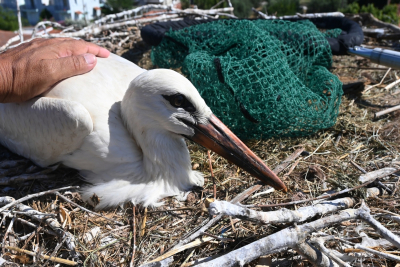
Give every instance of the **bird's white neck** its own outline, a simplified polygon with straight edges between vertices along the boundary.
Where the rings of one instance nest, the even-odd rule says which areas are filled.
[[[132,133],[138,145],[141,149],[143,154],[143,176],[148,181],[156,181],[165,180],[166,183],[177,183],[181,186],[186,187],[184,183],[188,183],[188,178],[191,171],[190,155],[183,137],[165,131],[161,131],[158,129],[147,129],[142,131],[138,129],[135,133]]]

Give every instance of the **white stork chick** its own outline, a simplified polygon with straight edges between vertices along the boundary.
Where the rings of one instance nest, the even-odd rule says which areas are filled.
[[[82,189],[84,199],[88,199],[95,193],[101,200],[96,208],[101,209],[117,205],[122,202],[129,201],[146,206],[155,206],[163,204],[157,201],[167,196],[177,195],[196,186],[202,186],[204,182],[202,174],[192,170],[189,153],[183,137],[188,138],[216,152],[263,181],[277,188],[286,190],[285,186],[274,173],[255,155],[220,121],[213,114],[190,81],[172,70],[159,69],[147,71],[124,59],[111,54],[109,58],[99,58],[96,66],[91,72],[65,80],[43,95],[23,103],[0,104],[0,143],[16,153],[30,159],[39,166],[45,167],[59,162],[66,166],[77,169],[90,185]]]

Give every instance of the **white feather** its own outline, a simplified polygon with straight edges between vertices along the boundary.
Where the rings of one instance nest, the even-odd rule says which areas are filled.
[[[81,174],[91,185],[83,188],[83,198],[88,199],[95,193],[100,199],[99,209],[117,205],[122,202],[131,201],[136,204],[157,206],[161,198],[179,194],[189,189],[195,185],[202,186],[204,182],[202,174],[191,170],[190,155],[182,135],[193,135],[194,131],[179,120],[183,118],[193,123],[204,122],[213,114],[192,84],[180,74],[170,70],[144,70],[132,63],[115,55],[105,59],[99,58],[96,66],[91,72],[65,80],[41,97],[19,104],[0,104],[0,143],[17,153],[30,159],[43,167],[59,162],[69,167],[79,170]],[[162,95],[183,94],[196,108],[195,116],[180,108],[173,107]]]

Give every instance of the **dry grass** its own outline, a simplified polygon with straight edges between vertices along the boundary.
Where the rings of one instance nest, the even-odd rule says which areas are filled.
[[[361,93],[343,96],[338,121],[334,127],[304,138],[278,138],[266,140],[254,140],[247,142],[248,146],[272,168],[276,166],[296,149],[302,146],[308,152],[281,172],[280,176],[289,189],[289,193],[276,192],[246,199],[242,204],[266,204],[287,202],[319,196],[328,190],[337,190],[353,187],[359,183],[358,178],[361,172],[348,163],[353,160],[367,171],[371,171],[389,166],[399,167],[400,133],[400,112],[396,112],[374,121],[372,113],[391,105],[400,105],[400,89],[395,88],[388,91],[377,86],[365,94]],[[165,205],[156,209],[148,209],[147,214],[143,208],[137,207],[135,215],[135,234],[136,244],[134,264],[138,266],[161,255],[177,242],[203,224],[209,218],[205,206],[205,199],[213,197],[213,187],[206,150],[193,143],[189,143],[193,167],[205,175],[205,185],[203,189],[190,193],[186,202],[179,202],[172,198],[165,199]],[[128,205],[111,210],[101,212],[104,216],[122,221],[126,226],[115,225],[104,219],[84,212],[69,204],[58,200],[55,195],[48,195],[25,203],[42,212],[55,213],[62,224],[66,219],[65,229],[74,234],[78,241],[78,250],[82,255],[81,264],[85,266],[128,266],[131,260],[133,244],[132,207]],[[207,233],[235,240],[230,242],[213,241],[175,255],[173,266],[178,266],[197,259],[225,253],[280,230],[287,225],[265,225],[225,218],[209,229]],[[217,155],[212,154],[212,164],[217,186],[217,200],[230,200],[258,181]],[[83,184],[74,170],[58,170],[53,179],[37,180],[0,188],[1,195],[7,195],[19,198],[27,194],[68,185],[79,185]],[[386,70],[364,69],[375,66],[364,59],[347,56],[334,57],[334,71],[343,81],[363,79],[366,83],[374,84],[380,82]],[[14,225],[13,231],[21,236],[31,233],[33,237],[28,241],[16,241],[15,245],[33,251],[39,250],[46,255],[52,254],[60,240],[40,230],[36,233],[32,228],[23,225],[17,221]],[[398,191],[393,195],[384,194],[378,197],[365,199],[373,213],[398,213],[399,200],[400,196],[398,178],[390,178],[382,182]],[[18,263],[27,262],[29,266],[55,266],[52,262],[8,252],[8,256]],[[344,230],[355,235],[357,223],[325,229],[324,233],[336,235]],[[307,266],[307,262],[299,259],[294,251],[290,250],[271,258],[295,258],[291,264]],[[364,266],[394,266],[393,262],[375,258],[370,258],[364,261]],[[148,51],[142,56],[131,51],[124,53],[136,55],[135,61],[142,66],[151,67]],[[85,241],[85,233],[96,227],[100,228],[101,234],[89,242]],[[400,232],[399,224],[384,219],[380,219],[387,227],[395,232]],[[68,258],[68,251],[62,246],[54,253],[57,257]],[[351,193],[358,201],[365,198],[364,189]],[[4,150],[0,155],[2,160],[19,158]],[[0,231],[1,242],[10,220],[5,218]],[[396,79],[396,71],[391,71],[383,84],[388,84]],[[79,194],[73,193],[66,195],[78,204],[85,206],[79,199]],[[364,229],[372,238],[377,236],[373,230]],[[339,250],[337,243],[332,242],[331,247]],[[166,211],[180,208],[191,208],[184,210]],[[299,206],[286,206],[293,209]],[[300,206],[310,205],[306,203]]]

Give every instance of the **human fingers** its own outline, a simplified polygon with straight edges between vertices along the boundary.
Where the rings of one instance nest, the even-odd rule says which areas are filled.
[[[81,40],[77,40],[70,38],[54,38],[59,39],[52,43],[50,47],[52,51],[60,57],[64,57],[74,55],[78,55],[88,53],[92,54],[96,56],[105,58],[109,56],[110,52],[106,49],[98,46],[95,44],[91,43]]]
[[[49,74],[49,78],[48,82],[50,86],[64,79],[74,76],[86,73],[93,69],[97,63],[97,59],[95,55],[89,53],[85,53],[80,55],[73,55],[56,59],[51,59],[43,60],[42,62],[47,70]]]

